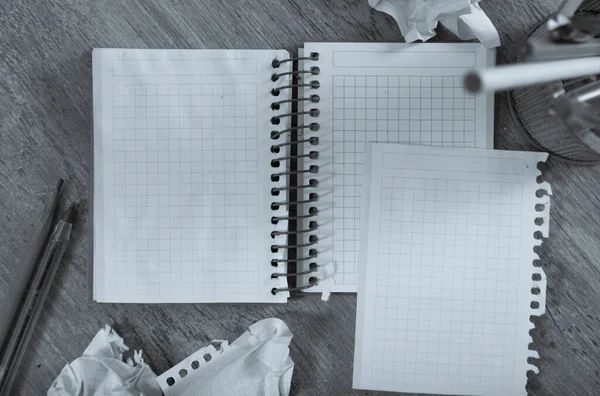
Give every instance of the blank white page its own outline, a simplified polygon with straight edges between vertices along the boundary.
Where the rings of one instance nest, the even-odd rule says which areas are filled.
[[[439,146],[493,148],[493,94],[483,94],[475,96],[463,90],[462,79],[467,70],[495,65],[495,53],[476,43],[306,43],[304,53],[318,52],[319,60],[308,64],[319,67],[320,75],[309,77],[320,82],[319,90],[308,89],[305,93],[306,98],[315,91],[320,95],[320,103],[316,106],[322,111],[317,121],[322,125],[318,132],[304,132],[319,137],[319,189],[319,245],[320,263],[335,263],[335,270],[333,292],[356,292],[361,202],[363,190],[362,180],[365,146],[367,142],[398,143]]]
[[[542,243],[534,234],[548,235],[550,186],[545,183],[537,184],[538,163],[547,160],[547,153],[539,153],[372,144],[368,155],[366,169],[366,192],[362,233],[353,386],[362,389],[423,393],[473,395],[526,395],[527,370],[538,370],[526,362],[529,357],[539,357],[527,347],[533,341],[528,331],[534,327],[529,317],[542,315],[545,307],[545,277],[541,268],[532,266],[538,257],[532,248]]]
[[[287,222],[271,225],[271,188],[286,186],[285,178],[275,183],[271,181],[270,132],[273,128],[270,90],[278,84],[287,84],[286,77],[272,83],[272,59],[289,57],[287,51],[265,50],[158,50],[94,49],[93,56],[94,95],[94,299],[101,302],[285,302],[288,293],[271,294],[273,288],[287,286],[285,279],[271,280],[271,259],[283,258],[284,250],[272,254],[270,246],[274,243],[270,234],[275,228],[287,230]],[[276,215],[285,216],[287,209],[282,207]],[[280,70],[287,71],[290,64],[284,63]],[[288,125],[285,118],[280,127]],[[281,171],[287,166],[283,160]]]

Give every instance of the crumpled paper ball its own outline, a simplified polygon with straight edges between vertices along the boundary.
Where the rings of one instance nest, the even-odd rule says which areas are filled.
[[[435,36],[435,29],[439,21],[462,40],[471,40],[476,38],[488,48],[493,48],[500,45],[500,39],[497,31],[488,17],[478,4],[479,0],[369,0],[370,6],[377,10],[384,12],[392,16],[398,24],[406,42],[413,42],[418,40],[426,41]]]
[[[46,395],[51,396],[161,396],[162,392],[156,380],[157,376],[143,360],[140,351],[135,351],[133,360],[123,361],[123,353],[129,349],[124,343],[122,339],[109,325],[98,332],[81,357],[66,365],[52,384]]]

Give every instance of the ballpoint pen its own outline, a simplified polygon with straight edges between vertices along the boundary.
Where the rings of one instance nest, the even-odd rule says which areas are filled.
[[[521,56],[529,61],[542,61],[600,56],[600,40],[596,38],[600,33],[600,29],[596,18],[591,18],[577,13],[579,7],[582,6],[583,0],[565,0],[559,9],[546,23],[547,29],[549,34],[539,39],[529,39],[519,49]],[[598,8],[600,4],[594,6],[583,4],[583,11],[589,7]]]
[[[600,74],[600,57],[581,58],[543,62],[527,63],[512,65],[505,65],[483,70],[474,70],[468,73],[464,79],[464,84],[467,91],[475,93],[485,91],[491,92],[507,90],[531,85],[540,84],[566,79],[576,78],[591,75]]]
[[[47,204],[35,230],[33,237],[29,243],[24,248],[23,253],[17,265],[15,277],[11,282],[3,303],[0,307],[0,355],[5,344],[11,328],[14,323],[27,290],[27,286],[49,234],[51,225],[58,205],[58,195],[63,183],[63,179],[60,179]]]
[[[468,72],[464,79],[465,88],[471,92],[492,91],[500,91],[563,80],[596,75],[600,74],[600,40],[595,37],[600,31],[597,27],[592,31],[582,30],[588,27],[583,23],[573,24],[576,13],[584,0],[565,0],[555,15],[547,21],[548,36],[538,40],[531,39],[520,48],[521,55],[530,62],[513,65],[505,65],[483,70],[475,70]]]
[[[21,313],[7,344],[0,361],[0,396],[8,396],[17,374],[37,321],[41,313],[45,300],[50,289],[68,242],[76,215],[75,208],[72,204],[63,215],[59,221],[50,237],[42,258],[31,282],[28,294],[21,308]]]

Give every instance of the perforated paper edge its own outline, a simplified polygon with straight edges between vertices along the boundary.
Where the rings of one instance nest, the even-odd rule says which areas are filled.
[[[527,366],[529,371],[539,375],[539,368],[528,360],[531,359],[539,359],[539,354],[534,345],[532,334],[536,329],[533,318],[543,315],[546,311],[546,292],[547,282],[546,275],[540,263],[540,258],[535,248],[541,246],[545,238],[549,238],[550,206],[550,199],[552,192],[550,184],[544,181],[538,181],[535,203],[536,222],[534,235],[532,235],[532,250],[531,275],[530,279],[531,285],[530,318],[529,323],[529,345]],[[544,164],[548,157],[548,154],[544,154],[543,159],[539,160],[538,165]],[[542,175],[541,169],[536,175],[539,179]],[[542,224],[537,224],[540,219]]]
[[[252,324],[243,334],[230,344],[225,340],[214,340],[159,376],[156,380],[165,396],[178,396],[199,393],[196,388],[197,382],[195,375],[208,369],[221,370],[234,360],[239,359],[250,349],[257,347],[274,338],[277,344],[285,344],[288,349],[287,359],[293,369],[293,362],[289,357],[289,345],[293,336],[289,328],[281,319],[273,318],[267,318]],[[291,381],[291,373],[287,384],[288,388]],[[211,355],[209,359],[205,358],[207,354]]]
[[[188,357],[159,376],[156,380],[166,396],[172,396],[181,394],[186,388],[189,382],[193,380],[193,373],[198,370],[203,368],[207,365],[214,364],[214,360],[231,348],[227,340],[213,340],[210,344],[198,350]],[[218,349],[213,345],[218,344]],[[205,357],[210,354],[210,358]]]

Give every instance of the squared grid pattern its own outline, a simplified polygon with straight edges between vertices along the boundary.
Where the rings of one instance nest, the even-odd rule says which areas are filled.
[[[332,233],[334,250],[332,255],[342,263],[335,275],[337,282],[344,284],[357,284],[360,219],[365,146],[367,142],[398,143],[458,147],[475,147],[475,97],[462,88],[462,77],[392,76],[333,76],[333,129],[332,134],[333,162],[333,210]]]
[[[283,355],[278,353],[274,360],[279,360],[282,362],[269,362],[270,366],[256,357],[260,355],[261,349],[245,357],[239,358],[228,365],[224,367],[222,371],[215,374],[209,387],[202,389],[205,396],[257,396],[265,394],[279,394],[278,383],[274,383],[286,375],[285,371],[281,370],[285,359],[280,359]],[[195,390],[191,390],[183,396],[191,396],[197,394]],[[265,379],[274,379],[271,381]]]
[[[273,326],[273,319],[266,319],[255,324],[245,333],[232,343],[217,351],[210,346],[200,349],[186,359],[158,377],[157,382],[164,392],[164,396],[189,396],[201,394],[208,396],[257,396],[287,394],[284,390],[290,386],[294,363],[289,357],[289,344],[292,338],[286,326],[283,332]],[[188,373],[182,377],[180,373],[183,368]],[[205,359],[208,354],[210,359]]]
[[[373,382],[397,384],[429,384],[510,387],[514,380],[515,343],[522,211],[522,184],[421,178],[384,177],[382,181],[378,255],[375,268],[377,274],[374,334],[374,349],[371,376]]]
[[[228,294],[259,294],[258,236],[256,232],[258,200],[258,157],[256,84],[206,84],[137,85],[114,85],[113,90],[113,115],[115,231],[114,239],[117,278],[116,291],[118,295],[141,296],[161,295],[204,296]]]

